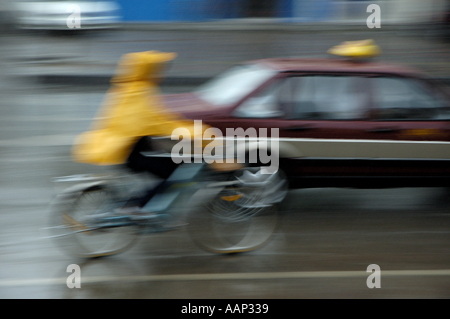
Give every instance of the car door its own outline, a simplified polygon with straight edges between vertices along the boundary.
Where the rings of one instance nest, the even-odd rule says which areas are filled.
[[[322,183],[333,185],[333,178],[338,184],[349,177],[364,177],[373,174],[371,167],[371,162],[377,154],[368,142],[367,121],[369,117],[369,111],[370,101],[366,83],[367,78],[361,75],[332,73],[328,74],[309,74],[294,76],[290,78],[292,94],[287,108],[286,115],[280,134],[282,142],[290,144],[296,151],[296,157],[291,159],[291,165],[296,175],[303,178],[310,177],[322,179]]]
[[[369,114],[369,96],[365,83],[366,77],[334,73],[328,74],[287,75],[274,80],[236,108],[228,120],[222,119],[220,125],[227,123],[228,127],[257,128],[275,128],[279,129],[280,163],[292,178],[320,177],[325,181],[332,181],[327,177],[335,177],[364,176],[370,173],[370,164],[366,159],[377,157],[375,152],[364,140],[367,136],[366,125]]]
[[[258,147],[254,145],[254,133],[256,133],[257,139],[263,137],[272,137],[272,133],[277,134],[273,136],[279,136],[280,129],[284,124],[285,111],[279,101],[280,94],[284,94],[284,79],[282,75],[281,77],[276,77],[265,83],[253,92],[226,116],[213,117],[208,119],[208,124],[220,130],[227,140],[233,139],[235,134],[238,138],[235,139],[242,141],[244,137],[247,141],[247,148],[254,149]]]
[[[450,175],[450,114],[448,102],[438,91],[423,80],[397,76],[383,75],[369,78],[369,82],[372,99],[371,119],[370,123],[369,138],[376,141],[380,169],[385,175],[407,177],[444,177]]]

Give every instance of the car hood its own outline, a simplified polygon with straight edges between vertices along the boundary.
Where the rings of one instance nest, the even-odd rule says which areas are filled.
[[[166,107],[172,111],[176,112],[181,114],[187,118],[192,119],[201,119],[207,116],[217,109],[212,105],[199,98],[193,93],[183,93],[181,94],[176,94],[164,95],[163,98]]]

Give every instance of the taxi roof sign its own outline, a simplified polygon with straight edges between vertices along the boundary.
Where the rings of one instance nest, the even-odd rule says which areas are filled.
[[[376,45],[374,41],[370,39],[366,40],[358,41],[348,41],[344,42],[339,45],[335,46],[328,50],[328,53],[334,55],[345,57],[354,58],[369,58],[377,56],[381,54],[381,50],[378,45]]]

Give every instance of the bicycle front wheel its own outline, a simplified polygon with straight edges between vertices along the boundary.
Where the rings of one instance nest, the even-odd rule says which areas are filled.
[[[203,200],[196,198],[197,204],[189,215],[189,228],[190,234],[196,243],[205,250],[217,253],[226,254],[244,252],[250,251],[258,248],[267,242],[277,227],[278,219],[278,211],[276,205],[257,205],[257,203],[250,201],[247,194],[238,189],[224,189],[212,198]]]

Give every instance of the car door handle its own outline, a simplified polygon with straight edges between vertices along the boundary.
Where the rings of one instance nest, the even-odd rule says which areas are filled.
[[[376,128],[374,129],[368,129],[367,132],[372,133],[393,133],[398,132],[401,130],[397,128]]]

